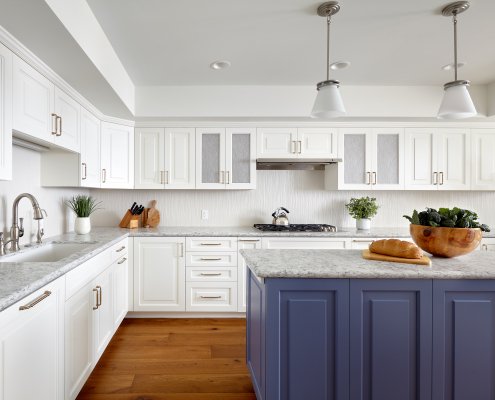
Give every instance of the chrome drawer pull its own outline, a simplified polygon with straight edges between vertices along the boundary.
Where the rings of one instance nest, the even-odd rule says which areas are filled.
[[[96,287],[98,290],[99,296],[99,300],[97,305],[98,307],[102,305],[102,287],[100,286],[96,286]]]
[[[118,265],[119,263],[119,265],[123,263],[128,259],[124,257],[122,260],[117,263]]]
[[[237,241],[244,242],[258,242],[261,240],[257,239],[240,239]]]
[[[124,250],[124,249],[127,247],[123,246],[122,247],[116,250],[116,252],[120,252]]]
[[[205,299],[220,299],[223,297],[221,296],[200,296],[200,298]]]
[[[200,258],[200,260],[205,261],[220,261],[223,259],[219,258],[202,258],[204,257]]]
[[[96,292],[96,306],[93,306],[93,310],[97,310],[99,307],[99,297],[98,292],[99,292],[97,288],[92,288],[93,292]]]
[[[220,246],[223,244],[221,243],[201,243],[202,246]]]
[[[366,243],[370,243],[374,241],[373,239],[353,239],[352,242]]]
[[[27,304],[19,307],[19,310],[26,310],[31,308],[42,301],[46,298],[50,296],[52,292],[50,291],[45,291],[44,293]]]
[[[201,276],[219,276],[222,274],[220,273],[200,273]]]

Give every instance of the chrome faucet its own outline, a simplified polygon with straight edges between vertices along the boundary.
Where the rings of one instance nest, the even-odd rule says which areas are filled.
[[[25,197],[30,200],[33,208],[34,214],[34,219],[39,220],[43,219],[43,211],[40,207],[36,198],[32,195],[28,193],[21,193],[14,201],[12,211],[12,226],[10,230],[10,241],[5,242],[4,246],[10,243],[10,248],[12,252],[19,251],[19,238],[24,235],[23,218],[18,218],[18,205],[20,200]],[[41,243],[40,229],[38,225],[38,238]]]

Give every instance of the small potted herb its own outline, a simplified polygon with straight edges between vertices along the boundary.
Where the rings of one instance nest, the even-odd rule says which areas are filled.
[[[91,230],[90,215],[101,207],[97,207],[102,203],[96,201],[93,197],[84,195],[78,195],[73,197],[65,202],[68,207],[76,214],[74,229],[76,233],[81,235],[89,233]]]
[[[356,220],[356,228],[359,230],[369,230],[371,226],[371,218],[375,216],[379,208],[378,204],[376,202],[376,198],[363,197],[361,198],[351,198],[349,203],[345,205],[348,210],[350,215]]]

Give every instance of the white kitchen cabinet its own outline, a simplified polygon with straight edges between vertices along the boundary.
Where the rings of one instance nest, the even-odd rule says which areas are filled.
[[[480,249],[480,250],[485,251],[495,251],[495,238],[483,238],[481,242]]]
[[[349,239],[345,238],[310,237],[262,237],[262,248],[265,249],[344,249],[349,248]]]
[[[112,291],[113,293],[113,323],[114,327],[118,327],[125,317],[129,309],[128,298],[129,287],[128,283],[129,269],[129,263],[128,256],[125,252],[119,260],[113,263],[111,280],[113,285]]]
[[[472,162],[471,167],[471,190],[495,190],[495,129],[471,129],[471,158]]]
[[[247,302],[247,287],[246,283],[247,273],[247,266],[244,258],[240,253],[238,256],[238,277],[237,284],[238,282],[237,290],[238,294],[237,307],[237,312],[246,312]],[[238,238],[238,250],[247,249],[261,249],[262,241],[261,243],[261,238],[255,238],[247,237],[245,238]]]
[[[256,162],[255,129],[247,128],[201,128],[196,130],[196,188],[201,189],[254,189],[256,185]]]
[[[64,92],[57,87],[55,87],[54,96],[54,111],[56,115],[57,132],[54,138],[54,143],[66,149],[76,152],[80,152],[80,123],[81,107],[79,103],[74,100]]]
[[[13,53],[7,48],[0,44],[0,180],[12,180],[12,71]]]
[[[80,128],[80,137],[81,141],[80,152],[80,169],[81,167],[80,176],[81,186],[86,187],[99,188],[101,184],[100,151],[100,120],[83,108],[81,109]]]
[[[344,160],[340,163],[331,165],[326,167],[325,185],[328,190],[399,190],[404,188],[404,135],[402,129],[388,128],[359,129],[355,128],[340,129],[339,141],[339,154]]]
[[[64,400],[64,362],[63,358],[64,346],[64,278],[54,281],[18,302],[0,313],[0,400]]]
[[[114,333],[114,318],[113,301],[114,297],[113,290],[114,288],[112,280],[112,267],[110,266],[105,269],[94,281],[94,286],[96,289],[95,296],[98,296],[98,300],[97,309],[94,315],[94,340],[95,362],[98,361],[111,339]]]
[[[257,158],[280,158],[284,159],[291,158],[333,158],[337,157],[337,133],[336,129],[330,128],[257,128]]]
[[[101,127],[101,172],[102,176],[101,185],[102,188],[116,188],[129,189],[134,187],[134,135],[133,128],[126,126],[106,122],[102,122]]]
[[[197,312],[237,312],[237,282],[186,282],[186,311]]]
[[[134,237],[134,311],[185,311],[185,239],[169,237]]]
[[[433,129],[423,128],[421,129],[406,129],[406,154],[405,159],[406,189],[413,190],[470,190],[470,164],[471,160],[469,135],[466,129]]]
[[[190,128],[138,128],[135,132],[135,188],[144,189],[195,189],[195,130]]]

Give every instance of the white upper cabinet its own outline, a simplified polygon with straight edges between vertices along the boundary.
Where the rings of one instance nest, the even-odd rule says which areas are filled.
[[[404,188],[404,135],[402,129],[388,128],[346,128],[340,129],[339,142],[339,155],[343,158],[342,162],[327,167],[326,182],[327,189],[351,190],[399,190]]]
[[[12,62],[13,56],[10,50],[0,44],[0,180],[12,180]]]
[[[164,153],[165,153],[164,138],[165,132],[163,128],[140,128],[135,130],[135,188],[140,189],[163,189],[165,182],[164,172],[165,168]]]
[[[257,128],[257,158],[335,158],[337,155],[337,131],[332,128]]]
[[[134,130],[130,127],[106,122],[101,123],[101,173],[102,175],[101,188],[133,188],[134,184]]]
[[[195,166],[196,162],[195,155],[195,143],[196,137],[194,128],[165,128],[165,167],[164,174],[165,188],[170,189],[195,189]]]
[[[254,189],[256,185],[255,129],[247,128],[201,128],[196,130],[196,188],[201,189]]]
[[[461,129],[438,129],[423,128],[419,129],[406,129],[406,164],[405,168],[406,180],[406,189],[413,190],[470,190],[470,145],[468,131]]]
[[[55,87],[55,110],[57,126],[57,131],[54,143],[65,148],[76,152],[80,152],[80,122],[81,106],[74,100],[59,88]]]
[[[99,188],[101,185],[100,150],[100,120],[94,116],[83,108],[81,108],[80,129],[80,153],[81,169],[80,176],[81,186],[88,187]]]
[[[471,157],[472,161],[471,184],[471,190],[495,190],[495,129],[471,129]]]

